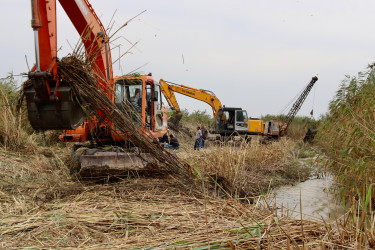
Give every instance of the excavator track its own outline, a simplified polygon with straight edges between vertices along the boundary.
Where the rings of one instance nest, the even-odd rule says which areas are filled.
[[[77,149],[73,149],[71,161],[71,172],[76,174],[82,178],[121,177],[133,175],[141,171],[150,171],[159,167],[159,162],[149,153],[145,153],[137,152],[137,150],[128,150],[119,147],[103,148],[81,146]]]

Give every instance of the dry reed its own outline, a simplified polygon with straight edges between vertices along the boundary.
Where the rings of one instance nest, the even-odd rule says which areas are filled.
[[[267,144],[261,144],[256,142],[250,143],[239,142],[237,146],[226,145],[224,146],[218,146],[212,145],[199,151],[194,151],[191,145],[187,144],[183,145],[185,150],[180,150],[178,156],[183,159],[206,175],[211,176],[219,185],[223,185],[230,195],[243,197],[256,196],[262,193],[267,193],[270,187],[274,187],[283,184],[288,184],[308,178],[312,167],[305,164],[299,164],[298,159],[300,152],[297,143],[286,138],[282,138],[280,141]]]
[[[214,248],[260,249],[265,248],[285,248],[288,244],[293,248],[299,248],[303,245],[308,248],[319,248],[324,245],[328,248],[355,247],[350,232],[341,232],[334,229],[326,230],[332,226],[310,221],[303,221],[303,231],[301,231],[301,221],[282,216],[276,216],[273,210],[255,208],[255,206],[232,199],[224,199],[209,197],[196,197],[168,175],[148,177],[129,178],[118,182],[102,184],[72,180],[64,163],[67,159],[67,148],[40,148],[40,154],[19,155],[4,151],[0,151],[0,178],[1,182],[0,193],[0,209],[1,213],[0,234],[0,248],[59,248],[63,247],[96,249],[101,248],[116,248],[121,249],[138,248],[142,249],[152,247],[156,249],[175,248],[182,249],[199,247],[203,249]]]
[[[375,109],[375,104],[373,96],[375,89],[375,76],[373,66],[371,66],[367,72],[360,72],[357,77],[352,77],[348,76],[343,82],[330,104],[329,113],[322,119],[317,136],[315,141],[319,148],[328,156],[329,160],[327,166],[336,176],[339,192],[344,204],[351,206],[351,212],[344,224],[343,232],[350,231],[355,232],[355,240],[366,247],[375,248],[374,231],[375,215],[373,208],[375,201],[375,194],[372,190],[375,182],[374,159],[375,134],[373,129]]]

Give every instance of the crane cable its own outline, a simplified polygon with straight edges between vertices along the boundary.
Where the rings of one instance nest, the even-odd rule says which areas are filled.
[[[316,90],[316,86],[315,84],[313,88],[314,88],[313,100],[312,103],[312,107],[310,112],[311,118],[315,118],[313,116],[314,111],[313,113],[314,109],[315,99]]]
[[[301,94],[306,88],[308,84],[302,88],[291,101],[282,108],[278,113],[280,115],[284,113],[295,101]]]

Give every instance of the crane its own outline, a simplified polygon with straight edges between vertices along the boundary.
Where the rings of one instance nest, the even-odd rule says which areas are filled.
[[[290,110],[287,115],[284,122],[285,122],[285,126],[284,124],[283,128],[285,134],[288,128],[291,123],[302,106],[308,95],[315,84],[318,80],[318,79],[315,75],[310,82],[308,84],[299,97],[295,102]]]
[[[302,106],[308,95],[318,79],[315,75],[310,82],[307,85],[292,106],[292,107],[286,116],[283,122],[277,119],[271,119],[271,120],[264,123],[265,124],[264,129],[264,135],[269,136],[275,138],[286,135],[289,126]]]

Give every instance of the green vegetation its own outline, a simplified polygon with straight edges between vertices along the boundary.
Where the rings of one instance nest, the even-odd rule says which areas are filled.
[[[322,119],[316,141],[320,147],[327,155],[331,159],[330,168],[336,174],[341,185],[340,193],[345,197],[357,196],[357,199],[366,194],[372,184],[375,180],[375,171],[374,167],[375,159],[374,155],[375,137],[375,133],[373,125],[375,121],[375,101],[374,97],[375,89],[375,79],[374,72],[372,69],[367,72],[362,72],[356,77],[349,77],[348,75],[341,85],[329,107],[329,113]],[[374,202],[375,196],[372,193],[372,199]]]
[[[209,128],[210,129],[214,129],[214,124],[215,126],[214,120],[211,114],[207,113],[205,109],[204,111],[196,110],[190,114],[187,109],[183,109],[181,110],[182,114],[182,118],[180,123],[185,126],[194,128],[195,126],[199,126],[202,124]],[[169,109],[168,113],[168,117],[173,116],[175,115],[175,111]]]
[[[18,94],[16,81],[11,73],[7,78],[0,80],[0,145],[6,149],[14,150],[24,148],[28,144],[32,143],[31,140],[28,140],[29,135],[28,132],[31,132],[31,128],[27,119],[26,113],[24,111],[26,107],[20,107],[19,111],[17,108]]]
[[[374,230],[374,220],[373,207],[375,199],[375,195],[372,191],[372,187],[375,180],[375,131],[373,127],[375,120],[375,101],[374,97],[375,89],[375,78],[374,71],[371,66],[367,72],[361,72],[355,77],[346,76],[329,107],[329,113],[322,120],[315,140],[320,149],[325,152],[329,159],[327,167],[336,175],[339,185],[339,192],[343,200],[344,205],[350,204],[351,208],[347,216],[348,223],[345,228],[357,231],[356,237],[358,241],[373,248],[375,241],[373,240]]]

